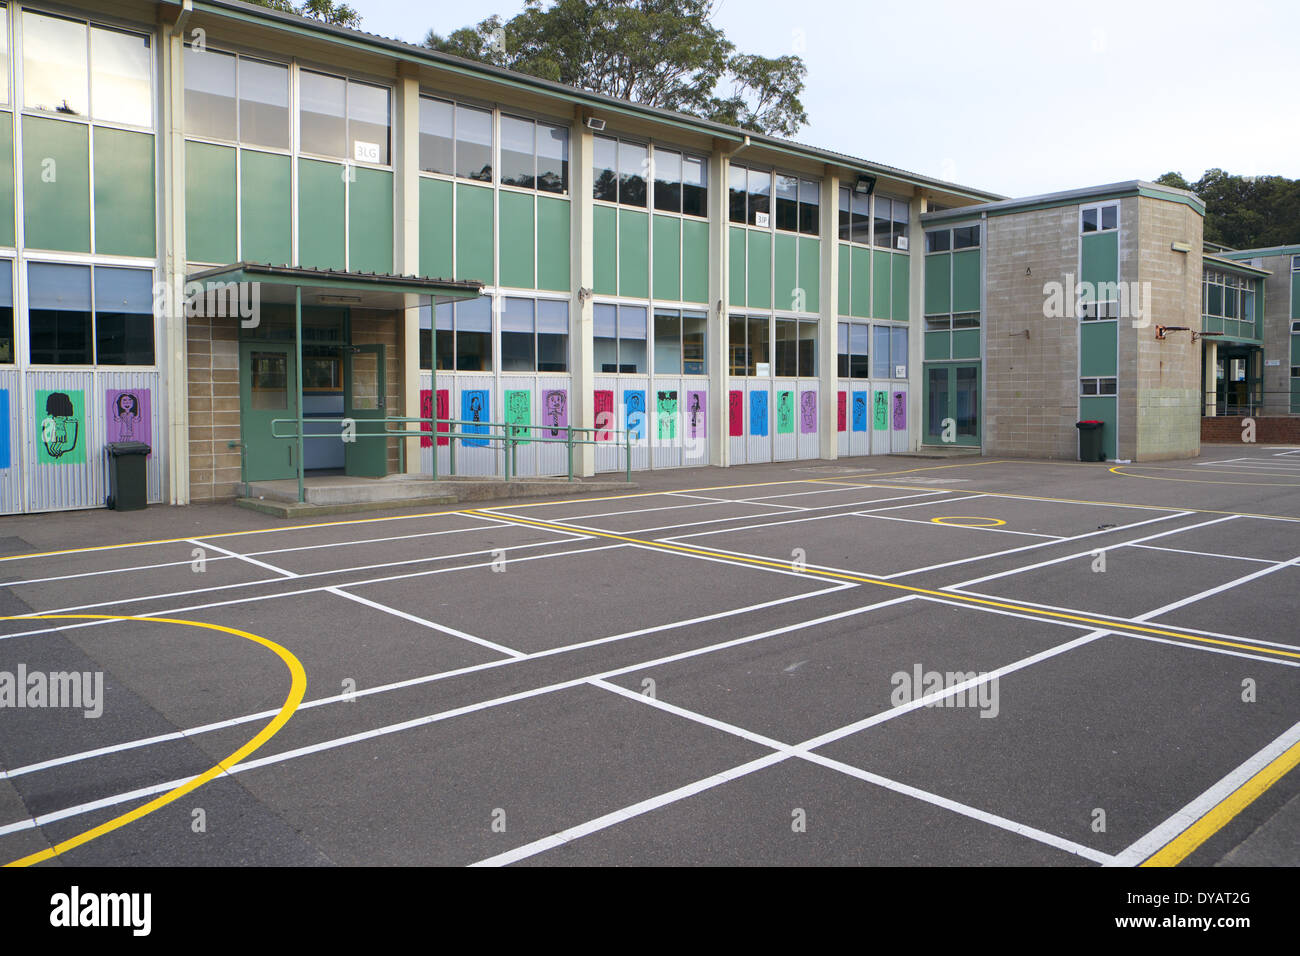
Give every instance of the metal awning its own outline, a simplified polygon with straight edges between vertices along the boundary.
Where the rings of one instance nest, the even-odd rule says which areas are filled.
[[[428,296],[437,304],[478,297],[484,284],[475,280],[440,279],[406,275],[359,272],[251,262],[238,262],[189,274],[186,281],[202,283],[205,287],[231,283],[258,283],[261,302],[290,304],[296,300],[295,288],[302,291],[302,303],[306,305],[348,305],[360,308],[385,309],[404,309],[409,295]]]

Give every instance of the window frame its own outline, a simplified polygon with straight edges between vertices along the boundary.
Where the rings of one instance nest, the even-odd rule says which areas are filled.
[[[23,309],[18,309],[18,258],[0,257],[0,262],[8,262],[13,271],[14,327],[13,361],[6,363],[0,362],[0,368],[29,368],[43,370],[92,370],[103,369],[113,371],[157,371],[159,367],[159,317],[153,310],[133,314],[148,315],[153,362],[105,363],[99,360],[99,311],[97,297],[96,270],[100,268],[131,271],[148,274],[151,293],[157,280],[157,266],[130,262],[55,258],[44,256],[28,256],[23,259]],[[30,268],[34,265],[79,268],[87,271],[90,291],[88,338],[91,361],[87,363],[61,363],[37,362],[32,360],[32,311],[30,299]],[[19,322],[25,323],[19,348]],[[18,361],[20,351],[24,361]]]

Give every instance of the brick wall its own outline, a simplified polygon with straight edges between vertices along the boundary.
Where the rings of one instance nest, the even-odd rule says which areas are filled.
[[[227,447],[227,442],[240,440],[238,319],[190,317],[187,321],[188,411],[189,417],[190,497],[194,502],[235,497],[241,474],[241,449]]]
[[[1255,438],[1257,443],[1278,444],[1300,444],[1300,417],[1261,417],[1254,418],[1256,426]],[[1203,444],[1242,444],[1244,416],[1213,416],[1201,418],[1200,439]]]

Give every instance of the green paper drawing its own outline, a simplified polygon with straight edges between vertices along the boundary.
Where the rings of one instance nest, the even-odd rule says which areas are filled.
[[[677,437],[678,391],[657,391],[657,434],[659,439],[673,439]]]
[[[506,390],[505,395],[505,422],[509,425],[531,425],[531,392],[527,390]],[[518,438],[518,444],[523,445],[530,444],[531,429],[525,428],[518,431],[512,431],[512,437]]]
[[[888,394],[884,391],[873,391],[873,430],[886,430],[888,426]]]
[[[37,462],[43,464],[81,464],[86,461],[85,448],[85,411],[84,390],[67,391],[36,390],[37,440]]]
[[[795,425],[794,391],[778,391],[777,396],[777,433],[793,433]]]

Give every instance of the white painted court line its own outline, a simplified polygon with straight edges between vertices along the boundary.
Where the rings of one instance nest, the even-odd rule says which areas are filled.
[[[855,771],[853,775],[896,791],[903,785],[809,752],[949,696],[1060,654],[1097,639],[1104,632],[1094,632],[1036,654],[961,684],[817,736],[792,746],[743,732],[745,739],[780,749],[769,758],[759,758],[660,795],[631,805],[544,838],[478,862],[474,866],[503,866],[530,857],[632,818],[668,805],[792,757],[803,757],[844,772],[844,767]],[[1110,860],[1109,855],[981,811],[909,787],[907,795],[938,805],[1044,842],[1099,862]],[[731,725],[710,721],[709,726],[724,730]],[[693,712],[675,708],[679,716],[692,717]],[[644,703],[654,705],[661,703],[647,699]]]
[[[1115,856],[1110,866],[1136,866],[1174,839],[1257,773],[1265,766],[1300,740],[1300,722],[1297,722],[1254,755],[1163,822]]]
[[[321,742],[234,765],[226,773],[238,773],[424,726],[472,713],[586,684],[593,679],[605,679],[746,644],[913,600],[913,596],[907,595],[785,626],[657,658],[528,690]],[[151,793],[164,792],[191,778],[132,791],[1,826],[0,836],[32,828],[92,810],[127,802]],[[502,659],[495,666],[517,663],[517,659]]]
[[[1042,533],[1026,532],[994,527],[988,527],[954,524],[949,524],[921,519],[913,519],[894,516],[875,514],[868,511],[854,512],[854,516],[912,523],[927,527],[954,528],[971,531],[979,531],[1018,535],[1057,541],[1069,540],[1068,536],[1053,535]]]
[[[1210,526],[1223,522],[1234,520],[1236,516],[1230,515],[1172,529],[1136,539],[1110,544],[1103,548],[1073,553],[1044,561],[991,574],[943,587],[947,591],[958,591],[993,580],[1034,570],[1044,567],[1094,555],[1097,550],[1105,551],[1158,539],[1187,531]]]
[[[678,535],[658,539],[670,543],[677,542],[696,537],[784,526],[809,521],[833,519],[856,513],[840,511],[833,514],[796,517],[762,522],[757,524]],[[924,492],[882,499],[879,502],[905,500],[922,497],[932,499],[905,505],[897,505],[876,510],[891,510],[938,503],[931,497],[938,492]],[[818,508],[811,508],[807,511],[820,511],[855,507],[857,503],[844,503]],[[672,525],[656,528],[645,528],[627,534],[640,534],[671,529],[679,526]],[[959,498],[942,499],[944,504],[981,496],[976,494]]]
[[[280,575],[286,578],[299,578],[298,574],[261,561],[253,557],[235,552],[210,543],[204,544],[197,539],[192,538],[187,540],[201,549],[209,548],[225,556]]]
[[[1221,560],[1229,560],[1268,564],[1284,563],[1268,559],[1249,557],[1232,554],[1216,554],[1216,553],[1143,544],[1130,545],[1140,549],[1211,558]]]
[[[327,592],[410,622],[484,647],[513,658],[523,658],[525,654],[519,651],[448,626],[431,621],[365,598],[337,587],[331,587]]]
[[[750,613],[858,587],[851,583],[841,583],[816,591],[788,596],[742,607],[628,631],[613,635],[528,653],[520,657],[490,661],[357,690],[350,694],[340,694],[303,702],[299,707],[299,711],[407,688],[474,673],[526,660],[534,660],[587,649],[655,633],[691,627],[695,625]],[[178,740],[273,717],[279,711],[267,710],[189,728],[181,731],[144,738],[50,759],[0,772],[0,779],[15,777],[49,768],[164,742]]]
[[[1223,592],[1233,589],[1288,567],[1295,568],[1300,561],[1300,555],[1290,560],[1264,568],[1217,586],[1170,603],[1150,612],[1138,619],[1147,619],[1154,618]]]

